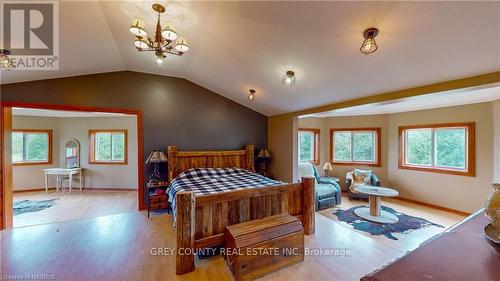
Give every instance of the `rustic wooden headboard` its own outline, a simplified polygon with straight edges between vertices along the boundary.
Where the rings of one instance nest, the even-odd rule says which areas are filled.
[[[245,169],[254,172],[254,145],[246,145],[245,149],[239,150],[207,151],[178,151],[176,146],[168,146],[167,152],[168,162],[168,180],[171,181],[179,174],[191,168],[224,168],[235,167]]]

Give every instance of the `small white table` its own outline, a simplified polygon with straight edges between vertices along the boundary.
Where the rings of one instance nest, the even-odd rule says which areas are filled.
[[[51,175],[55,175],[56,177],[56,189],[58,192],[60,187],[62,191],[62,180],[64,176],[68,176],[69,178],[69,191],[71,194],[72,190],[72,183],[73,175],[78,175],[79,177],[79,185],[80,191],[82,191],[83,185],[83,181],[84,169],[82,168],[51,168],[47,169],[44,169],[45,183],[45,188],[47,193],[48,191],[48,176]]]
[[[360,193],[369,195],[369,207],[363,207],[355,209],[354,213],[358,216],[369,221],[380,223],[384,223],[393,224],[398,222],[398,217],[392,213],[381,210],[381,197],[394,197],[399,195],[398,191],[389,188],[373,186],[369,185],[361,185],[359,186],[355,186],[354,190]]]

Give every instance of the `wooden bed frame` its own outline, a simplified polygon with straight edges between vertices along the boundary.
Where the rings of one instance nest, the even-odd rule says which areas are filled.
[[[295,216],[301,220],[306,235],[313,234],[315,230],[314,206],[315,182],[313,177],[302,178],[302,183],[296,183],[240,190],[208,195],[196,195],[191,192],[179,192],[176,196],[176,238],[177,242],[176,261],[176,274],[180,275],[195,271],[195,259],[194,250],[223,245],[224,241],[223,231],[226,226],[282,213],[288,213]],[[168,177],[170,181],[180,173],[191,168],[214,168],[237,167],[254,172],[254,145],[246,145],[245,149],[229,151],[177,151],[175,146],[168,146]]]

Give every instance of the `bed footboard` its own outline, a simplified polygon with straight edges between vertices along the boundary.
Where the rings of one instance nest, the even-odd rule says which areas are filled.
[[[315,181],[313,177],[303,177],[301,183],[296,183],[226,192],[210,195],[203,195],[195,196],[194,193],[181,192],[176,195],[176,238],[177,242],[176,261],[176,274],[180,275],[191,272],[195,269],[195,262],[194,249],[201,249],[224,244],[223,230],[226,226],[282,213],[288,213],[297,217],[302,222],[305,235],[313,234],[315,230]]]

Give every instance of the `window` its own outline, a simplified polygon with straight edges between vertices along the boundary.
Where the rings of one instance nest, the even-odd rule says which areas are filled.
[[[320,165],[319,148],[319,143],[320,129],[313,129],[299,128],[298,130],[299,162],[310,162],[316,165]]]
[[[365,128],[343,129],[330,129],[330,142],[331,146],[330,151],[331,162],[342,165],[351,165],[355,164],[371,166],[380,166],[381,154],[381,150],[380,146],[381,142],[381,128]]]
[[[475,123],[459,123],[455,124],[447,124],[399,127],[400,148],[399,163],[400,169],[409,169],[461,175],[471,176],[475,176],[475,153],[474,149],[475,135]]]
[[[89,164],[120,164],[127,165],[127,130],[89,130],[90,143]]]
[[[52,130],[26,130],[13,130],[12,135],[12,161],[14,165],[47,165],[52,164]]]

